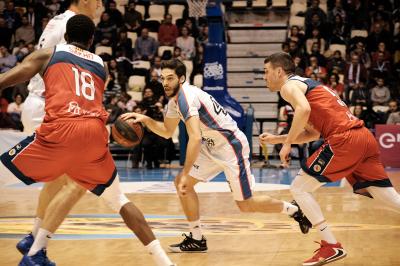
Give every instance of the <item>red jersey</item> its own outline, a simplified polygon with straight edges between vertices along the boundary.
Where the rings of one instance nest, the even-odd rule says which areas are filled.
[[[310,117],[308,122],[313,125],[314,128],[320,132],[323,138],[328,138],[334,134],[341,133],[353,128],[359,128],[364,126],[364,122],[353,115],[347,107],[346,105],[334,91],[314,80],[297,76],[293,76],[288,79],[291,80],[296,80],[305,83],[307,86],[307,90],[305,95],[310,105],[311,109]]]
[[[66,119],[87,118],[98,118],[106,122],[108,115],[103,106],[103,96],[106,77],[106,73],[103,61],[99,56],[72,45],[59,44],[55,48],[54,53],[44,73],[43,78],[45,85],[45,114],[44,122],[50,122],[61,118]]]

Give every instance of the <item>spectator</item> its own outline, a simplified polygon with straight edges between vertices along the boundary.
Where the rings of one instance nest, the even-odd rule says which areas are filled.
[[[139,33],[140,31],[141,24],[143,19],[143,17],[141,13],[135,10],[136,5],[135,2],[136,1],[130,0],[128,6],[127,10],[125,11],[124,18],[125,27],[126,27],[128,31],[135,32]]]
[[[366,6],[363,1],[359,0],[352,0],[351,2],[346,9],[347,13],[348,22],[347,24],[351,26],[351,29],[363,29],[367,30],[368,28],[368,15],[367,11]]]
[[[302,58],[299,56],[297,55],[293,57],[293,59],[295,66],[295,74],[300,76],[304,76],[304,64]]]
[[[40,37],[47,25],[49,21],[49,18],[45,17],[41,19],[40,27],[38,27],[36,34],[36,39],[34,40],[38,41]]]
[[[317,57],[319,65],[325,67],[326,65],[326,59],[324,55],[322,54],[320,50],[321,50],[320,45],[318,42],[314,42],[311,48],[311,53],[308,55],[310,59],[310,57],[313,56]]]
[[[321,37],[326,38],[329,33],[327,30],[325,23],[324,24],[318,14],[313,14],[310,22],[306,20],[306,38],[308,38],[312,37],[312,30],[316,28],[318,29],[321,34]]]
[[[29,21],[27,16],[23,16],[22,19],[22,25],[16,30],[15,37],[15,41],[18,42],[21,40],[23,40],[26,44],[31,43],[35,41],[35,31],[31,24],[29,24]]]
[[[335,2],[334,6],[332,10],[328,12],[328,22],[332,23],[333,24],[335,22],[336,18],[336,16],[340,15],[342,22],[346,21],[346,12],[343,7],[342,4],[342,0],[335,0]]]
[[[311,56],[309,62],[310,60],[310,66],[306,68],[305,73],[305,75],[310,78],[312,73],[316,74],[319,79],[322,80],[326,78],[327,72],[326,68],[319,65],[318,60],[316,56]]]
[[[394,112],[390,114],[387,120],[386,124],[400,125],[400,111],[396,111],[398,112]]]
[[[295,25],[293,25],[290,30],[289,35],[287,41],[288,42],[292,40],[297,42],[299,46],[303,46],[305,40],[304,39],[304,34],[301,32],[299,27]]]
[[[122,73],[118,70],[118,65],[115,59],[111,59],[108,64],[109,77],[109,81],[107,87],[108,90],[113,91],[116,93],[120,93],[122,91],[120,90],[125,91],[125,85],[127,81],[127,77]]]
[[[352,93],[349,93],[349,95],[351,95],[350,99],[349,99],[352,105],[360,104],[365,105],[369,105],[369,99],[370,101],[369,93],[368,89],[365,87],[363,83],[357,83],[359,84],[355,84],[352,88]]]
[[[50,17],[54,17],[58,12],[60,8],[60,5],[59,0],[51,0],[49,4],[47,5],[46,6],[49,11],[49,13]]]
[[[320,1],[318,0],[312,0],[311,3],[311,5],[307,10],[305,14],[305,21],[311,21],[314,14],[318,15],[318,16],[321,20],[322,23],[326,23],[327,19],[327,16],[323,10],[319,7]]]
[[[290,45],[289,47],[289,42],[284,42],[281,44],[281,48],[282,52],[289,53],[290,53],[290,48],[289,50]]]
[[[16,10],[13,1],[9,1],[7,4],[6,10],[3,11],[3,16],[6,22],[7,27],[13,31],[14,32],[19,27],[21,23],[21,19],[19,14]]]
[[[182,51],[180,47],[175,47],[174,49],[173,58],[178,59],[182,61],[183,59],[182,55]]]
[[[118,36],[119,36],[115,46],[114,45],[113,50],[114,52],[119,51],[124,53],[126,57],[131,58],[132,58],[133,54],[133,46],[132,41],[129,37],[128,39],[127,32],[125,31],[120,31]]]
[[[380,77],[381,78],[377,78],[377,84],[371,91],[371,100],[373,105],[386,105],[390,99],[391,98],[390,91],[385,85],[385,81],[384,78]]]
[[[398,113],[400,110],[398,107],[398,102],[395,100],[393,99],[389,101],[388,105],[389,109],[388,110],[385,114],[384,117],[384,121],[388,121],[389,116],[393,113]]]
[[[0,46],[0,73],[3,73],[9,70],[15,66],[17,62],[17,58],[16,56],[9,53],[8,49],[4,46]]]
[[[371,56],[373,61],[377,61],[378,59],[379,52],[385,53],[384,54],[384,61],[389,61],[389,63],[392,59],[391,53],[386,49],[386,44],[384,42],[380,42],[378,45],[378,49],[375,51],[371,53]]]
[[[188,18],[185,20],[184,27],[187,27],[188,31],[188,35],[190,35],[195,38],[197,38],[199,34],[199,32],[197,28],[193,23],[193,21],[189,18]]]
[[[190,60],[194,58],[195,54],[195,41],[193,37],[189,35],[189,30],[185,25],[181,30],[181,36],[177,38],[176,43],[179,48],[181,48],[181,55],[184,61],[185,60]]]
[[[159,56],[155,56],[153,66],[152,64],[151,72],[154,71],[156,72],[158,76],[158,79],[161,83],[160,75],[161,77],[161,57]]]
[[[391,46],[390,46],[392,38],[391,33],[383,29],[381,24],[377,23],[376,22],[373,26],[373,30],[372,31],[367,38],[367,49],[369,52],[376,51],[380,42],[384,42],[386,46],[389,50]]]
[[[365,68],[369,69],[371,66],[371,59],[369,55],[370,54],[366,52],[364,43],[362,41],[357,41],[353,50],[353,53],[356,53],[359,57],[360,62],[364,65]]]
[[[325,44],[326,46],[325,40],[321,37],[320,32],[318,28],[314,28],[312,31],[312,36],[306,40],[306,50],[308,54],[311,54],[312,46],[314,43],[318,43],[320,48],[320,52],[322,55],[325,51]]]
[[[8,28],[5,19],[2,17],[0,17],[0,37],[1,35],[0,42],[0,46],[4,46],[8,48],[10,48],[11,43],[11,39],[13,35],[13,33],[12,29]]]
[[[115,1],[111,0],[109,3],[108,7],[106,11],[110,16],[110,20],[114,22],[117,26],[118,28],[122,26],[123,24],[123,18],[121,12],[117,9],[117,5]]]
[[[362,88],[364,88],[364,84],[366,83],[367,79],[367,71],[363,64],[361,64],[359,60],[359,56],[357,54],[353,54],[351,57],[351,61],[350,63],[346,65],[344,81],[346,86],[347,86],[346,91],[346,99],[349,99],[349,94],[350,90]]]
[[[17,61],[20,62],[22,61],[24,57],[28,54],[28,50],[26,46],[24,41],[22,40],[18,42],[18,46],[15,46],[12,52],[12,54],[16,56],[17,57]]]
[[[164,17],[164,22],[160,25],[158,33],[158,40],[161,46],[175,46],[176,42],[176,40],[179,34],[178,29],[176,25],[172,24],[172,15],[168,14],[167,13]]]
[[[331,74],[328,81],[328,87],[329,87],[337,93],[341,99],[344,99],[344,84],[339,82],[339,76],[336,74]]]
[[[110,16],[107,12],[103,12],[101,16],[101,19],[97,26],[96,32],[97,36],[97,42],[101,42],[102,44],[103,45],[107,43],[111,46],[116,41],[117,37],[117,28],[116,24],[112,21],[110,20]]]
[[[337,51],[334,51],[333,56],[329,61],[327,67],[329,72],[331,72],[335,69],[337,72],[338,73],[344,73],[346,67],[346,63],[343,58],[340,51],[339,50],[335,50]]]
[[[374,78],[381,76],[385,76],[388,77],[391,73],[391,66],[390,62],[384,59],[386,57],[385,56],[384,52],[380,52],[382,51],[378,52],[376,62],[375,59],[372,63],[371,68],[371,77]]]
[[[362,118],[363,106],[360,104],[356,104],[354,107],[353,111],[353,115],[358,118],[362,120]]]
[[[330,44],[346,44],[346,40],[349,36],[349,31],[347,26],[340,15],[336,15],[334,20],[332,24],[332,33],[329,40]]]
[[[153,60],[153,59],[156,54],[158,50],[158,43],[153,37],[149,36],[149,33],[147,28],[143,28],[141,32],[141,36],[137,38],[136,42],[135,43],[135,54],[134,59],[139,60],[149,60],[149,61]]]
[[[297,55],[299,56],[303,56],[303,52],[301,48],[299,47],[297,42],[293,40],[292,39],[289,43],[289,54],[293,57]]]
[[[199,35],[196,40],[197,42],[197,44],[202,45],[206,45],[204,44],[208,43],[208,36],[209,30],[208,25],[203,25],[200,30]]]
[[[142,142],[144,157],[145,162],[146,160],[146,169],[153,169],[153,162],[154,164],[154,168],[160,168],[160,161],[163,156],[163,150],[167,143],[165,139],[159,136],[146,128],[146,130]],[[145,88],[143,94],[143,99],[141,105],[143,108],[146,115],[158,121],[163,121],[162,104],[158,102],[154,95],[153,91],[149,88]]]
[[[320,81],[320,80],[317,75],[318,74],[312,73],[311,73],[309,77],[311,79],[316,81]]]
[[[197,43],[196,46],[196,54],[193,60],[194,67],[193,72],[194,75],[199,73],[201,74],[203,73],[204,65],[204,48],[202,44]]]
[[[23,98],[21,94],[16,94],[14,98],[14,102],[9,103],[7,108],[7,112],[11,114],[16,114],[19,116],[20,116],[22,111],[23,105]]]
[[[164,89],[161,82],[159,81],[160,77],[157,71],[153,70],[152,72],[151,70],[150,80],[146,87],[151,89],[154,95],[154,98],[159,102],[164,104],[165,102],[166,104],[166,98],[165,94]]]

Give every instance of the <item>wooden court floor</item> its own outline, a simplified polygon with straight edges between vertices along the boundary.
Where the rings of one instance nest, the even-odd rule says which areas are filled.
[[[198,266],[208,265],[239,266],[268,265],[300,265],[303,260],[311,256],[313,251],[319,247],[313,241],[320,240],[314,229],[307,235],[302,235],[294,222],[282,214],[242,214],[237,210],[229,193],[205,193],[200,195],[201,211],[205,226],[204,230],[208,241],[209,252],[204,254],[170,254],[171,258],[179,265]],[[351,188],[322,188],[315,195],[338,240],[342,243],[348,253],[348,257],[329,265],[364,265],[393,266],[400,265],[400,215],[389,210],[370,199],[352,194]],[[88,193],[75,207],[72,211],[73,216],[66,221],[58,232],[66,237],[70,234],[79,236],[71,240],[64,238],[60,240],[55,239],[51,241],[48,250],[49,257],[59,265],[153,265],[150,257],[137,239],[130,236],[121,219],[113,215],[101,200]],[[30,230],[39,191],[33,188],[21,189],[7,189],[0,190],[0,266],[17,265],[21,257],[15,248],[18,238],[5,235],[18,233],[22,235]],[[129,194],[128,196],[146,215],[164,247],[181,240],[180,234],[185,232],[186,223],[182,215],[177,196],[173,194]],[[285,200],[291,200],[289,190],[269,192],[257,192],[256,194],[265,194]],[[392,172],[391,177],[398,180],[400,174]],[[103,239],[111,236],[124,236],[120,239]]]

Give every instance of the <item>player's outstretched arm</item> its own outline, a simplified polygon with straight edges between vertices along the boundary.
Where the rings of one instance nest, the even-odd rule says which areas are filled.
[[[132,118],[134,119],[134,122],[140,122],[142,123],[154,133],[167,139],[171,138],[179,122],[179,118],[172,118],[164,117],[164,122],[160,122],[153,119],[145,115],[132,112],[130,113],[126,113],[120,116],[124,120],[126,120]]]
[[[313,128],[307,124],[306,127],[297,137],[292,143],[293,144],[301,144],[306,143],[317,140],[320,138],[320,133]],[[263,132],[259,137],[261,145],[262,144],[281,144],[286,142],[287,134],[281,135],[275,135],[267,132]]]
[[[16,85],[29,80],[35,75],[44,71],[53,53],[54,48],[48,48],[46,49],[41,49],[34,52],[24,59],[23,62],[17,65],[13,68],[6,72],[0,75],[0,90],[12,86]]]

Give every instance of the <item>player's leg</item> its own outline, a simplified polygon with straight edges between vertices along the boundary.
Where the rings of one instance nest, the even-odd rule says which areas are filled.
[[[367,190],[372,196],[375,200],[379,201],[382,206],[386,206],[390,208],[392,210],[398,213],[400,213],[400,196],[398,192],[392,187],[383,187],[371,186],[367,188]]]
[[[158,266],[169,266],[173,265],[173,264],[161,246],[159,241],[155,237],[151,229],[145,219],[141,211],[131,202],[127,198],[122,192],[120,187],[119,176],[117,175],[112,183],[101,195],[110,208],[117,212],[119,212],[128,228],[131,229],[138,238],[147,249],[150,254],[151,254],[153,259]]]
[[[188,176],[187,175],[185,191],[179,191],[179,185],[182,180],[180,175],[177,176],[174,181],[181,205],[189,224],[189,235],[184,235],[185,237],[183,241],[169,246],[170,251],[175,252],[207,252],[207,244],[202,232],[201,227],[198,196],[194,188],[197,183],[201,181],[206,181],[213,178],[223,170],[222,166],[221,166],[211,159],[210,155],[206,149],[202,149]]]

